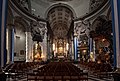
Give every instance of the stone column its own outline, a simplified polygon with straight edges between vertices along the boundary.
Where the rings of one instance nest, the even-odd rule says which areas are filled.
[[[12,43],[12,30],[11,26],[7,26],[6,33],[7,31],[6,36],[7,36],[6,39],[6,44],[7,56],[7,64],[11,63],[10,62],[11,55],[12,51],[11,49]]]
[[[95,47],[96,49],[95,45],[95,41],[93,39],[93,52],[94,59],[95,61],[96,57],[95,53],[96,55],[95,51]]]
[[[51,39],[50,42],[50,60],[52,55],[53,58],[53,45]]]
[[[8,24],[7,31],[7,36],[6,34],[7,38],[7,41],[6,39],[7,45],[7,49],[6,47],[7,51],[7,64],[14,62],[14,27],[13,29],[14,25],[12,24]]]
[[[47,60],[51,59],[50,58],[50,40],[48,38],[47,43]]]
[[[69,58],[72,59],[72,42],[70,40],[69,45]]]
[[[33,51],[32,47],[33,49],[33,42],[31,34],[31,32],[25,32],[26,34],[26,62],[32,62],[34,60],[32,58],[33,54],[32,49]]]
[[[71,55],[73,61],[74,59],[74,42],[72,37],[71,44]]]

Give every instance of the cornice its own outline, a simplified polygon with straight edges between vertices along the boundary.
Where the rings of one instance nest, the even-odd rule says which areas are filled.
[[[34,21],[41,21],[46,22],[46,20],[38,17],[30,13],[20,6],[16,1],[17,0],[9,0],[9,4],[12,8],[13,9],[20,15],[24,17],[29,21],[33,20]]]
[[[93,11],[90,12],[86,14],[85,15],[78,18],[74,19],[74,21],[84,20],[93,18],[98,14],[104,10],[105,8],[109,6],[110,2],[110,0],[105,0],[100,6]]]
[[[48,20],[41,18],[40,18],[30,13],[22,7],[15,1],[17,0],[9,0],[10,4],[10,5],[16,12],[24,17],[29,20],[40,21],[46,22]],[[86,14],[85,15],[78,18],[75,18],[74,21],[76,21],[88,19],[93,18],[102,11],[103,11],[104,8],[106,8],[106,5],[107,7],[110,2],[110,0],[105,0],[100,6],[93,11]]]

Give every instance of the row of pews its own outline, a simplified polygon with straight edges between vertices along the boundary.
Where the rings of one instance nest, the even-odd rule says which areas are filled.
[[[99,64],[95,62],[88,62],[80,61],[79,63],[81,67],[88,70],[91,74],[95,75],[99,78],[101,78],[104,77],[102,78],[107,77],[111,77],[113,70],[112,66],[108,63],[101,63]]]
[[[13,63],[9,64],[4,67],[3,71],[5,74],[5,76],[6,74],[8,78],[14,78],[15,79],[20,77],[23,76],[27,75],[27,73],[31,70],[40,66],[41,65],[43,65],[43,63],[39,62],[16,62],[18,63]]]
[[[83,70],[79,70],[81,69],[77,67],[72,64],[73,63],[67,62],[50,62],[50,63],[45,65],[42,67],[38,68],[34,70],[33,71],[32,73],[28,73],[27,76],[27,81],[31,81],[32,80],[37,81],[41,80],[39,81],[59,81],[57,80],[64,81],[88,81],[88,73],[83,72]]]

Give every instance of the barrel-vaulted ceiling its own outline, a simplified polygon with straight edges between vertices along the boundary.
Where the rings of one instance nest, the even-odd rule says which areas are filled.
[[[48,15],[48,19],[49,23],[54,35],[54,38],[65,38],[68,32],[73,18],[73,14],[72,11],[67,8],[63,6],[58,6],[54,8],[49,11]]]

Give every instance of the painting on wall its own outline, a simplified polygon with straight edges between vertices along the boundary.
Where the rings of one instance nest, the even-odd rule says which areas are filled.
[[[24,50],[20,50],[20,55],[23,55],[21,56],[25,55],[25,51]]]

